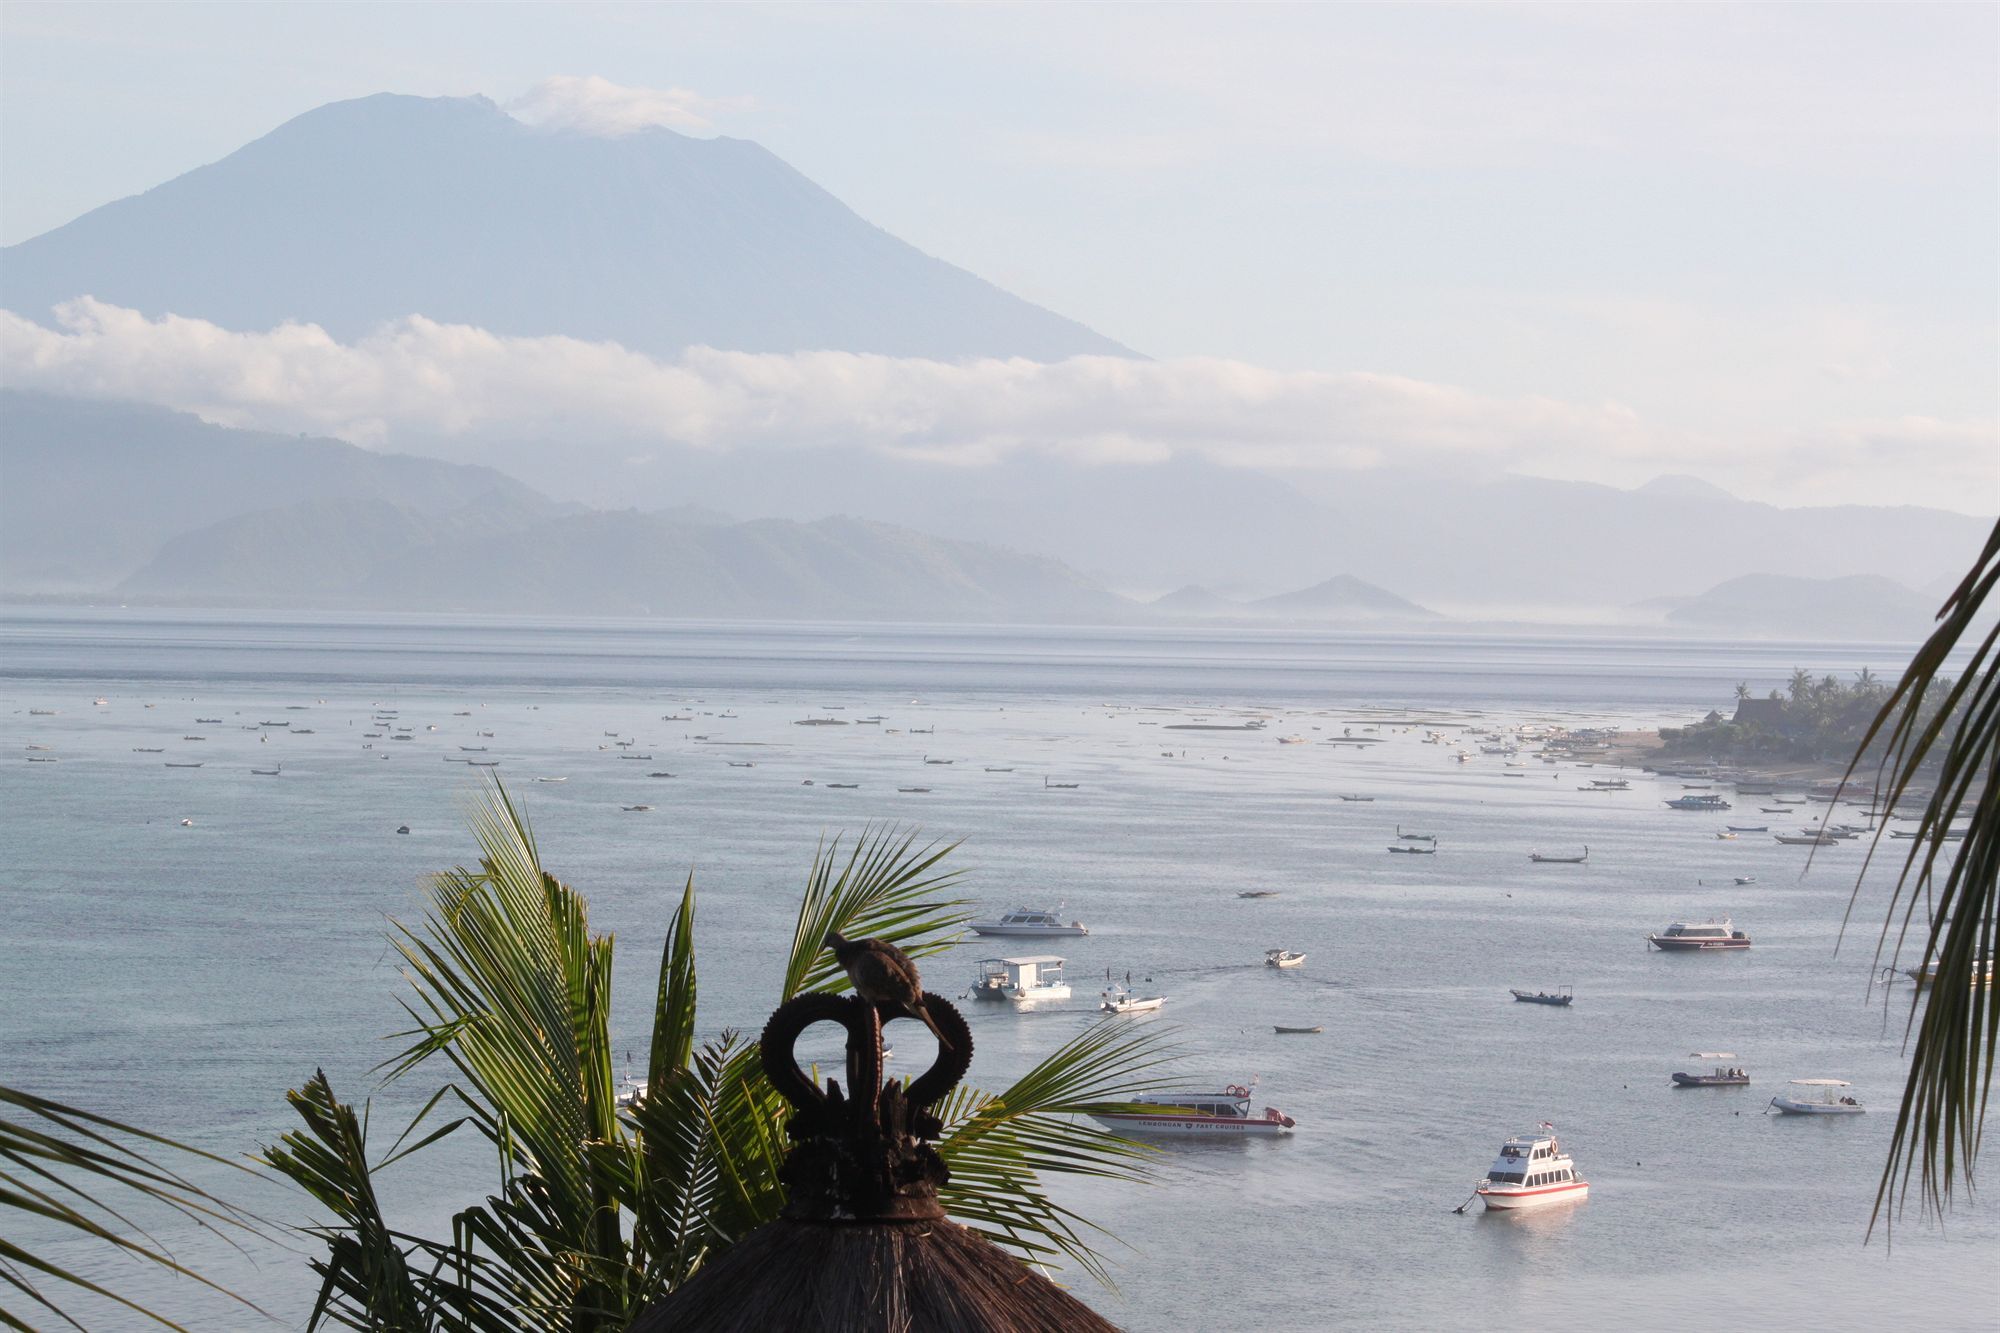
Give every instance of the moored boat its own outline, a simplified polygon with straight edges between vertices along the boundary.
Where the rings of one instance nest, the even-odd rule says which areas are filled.
[[[1864,1113],[1866,1108],[1855,1098],[1844,1090],[1853,1085],[1844,1080],[1825,1078],[1790,1079],[1789,1085],[1801,1091],[1774,1096],[1768,1106],[1784,1114],[1807,1115],[1835,1115]]]
[[[1066,959],[1052,954],[1020,957],[984,959],[978,963],[979,972],[972,989],[973,999],[991,1001],[1011,1001],[1018,1004],[1070,999],[1072,991],[1062,973]]]
[[[1690,1059],[1715,1062],[1712,1073],[1694,1074],[1677,1071],[1671,1074],[1672,1084],[1677,1087],[1747,1086],[1750,1080],[1744,1069],[1723,1063],[1737,1058],[1733,1053],[1695,1052],[1690,1054]]]
[[[1499,1156],[1475,1190],[1489,1210],[1515,1210],[1583,1200],[1589,1187],[1576,1168],[1572,1158],[1563,1151],[1551,1124],[1545,1121],[1535,1131],[1515,1136],[1503,1143]]]
[[[1100,1009],[1105,1012],[1124,1014],[1158,1011],[1168,999],[1164,995],[1154,996],[1142,996],[1123,985],[1113,985],[1100,993]]]
[[[1579,864],[1586,862],[1589,851],[1588,845],[1584,845],[1581,854],[1573,856],[1545,854],[1538,851],[1531,852],[1530,857],[1531,862],[1540,863]]]
[[[1565,1007],[1573,1003],[1573,992],[1571,987],[1564,986],[1555,991],[1526,991],[1519,989],[1509,990],[1515,1001]]]
[[[1092,1118],[1118,1132],[1211,1137],[1277,1137],[1291,1132],[1297,1122],[1276,1108],[1267,1106],[1254,1116],[1250,1110],[1253,1085],[1230,1085],[1219,1092],[1194,1090],[1142,1094],[1129,1099],[1134,1111],[1092,1113]]]
[[[997,920],[969,923],[976,934],[992,936],[1047,937],[1071,937],[1087,935],[1089,930],[1079,921],[1063,922],[1058,914],[1060,906],[1055,911],[1019,907],[1003,913]]]
[[[1265,951],[1265,964],[1270,967],[1284,969],[1300,967],[1307,957],[1304,952],[1280,948],[1273,948]]]
[[[1732,808],[1730,803],[1711,793],[1678,797],[1664,802],[1668,807],[1680,810],[1707,811],[1725,811]]]
[[[1649,946],[1665,951],[1700,951],[1749,948],[1752,942],[1747,933],[1734,929],[1732,921],[1726,917],[1718,921],[1713,919],[1702,923],[1674,922],[1664,932],[1646,936]]]

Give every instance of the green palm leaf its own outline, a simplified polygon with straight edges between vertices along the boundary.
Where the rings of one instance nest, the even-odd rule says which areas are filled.
[[[8,1210],[61,1231],[86,1237],[228,1296],[254,1311],[258,1307],[184,1266],[128,1216],[104,1200],[109,1195],[167,1208],[209,1232],[257,1231],[251,1215],[209,1193],[158,1162],[151,1153],[161,1149],[244,1171],[243,1165],[101,1115],[0,1084],[0,1217]],[[27,1330],[30,1313],[82,1328],[59,1304],[61,1294],[90,1293],[167,1328],[181,1327],[151,1309],[37,1253],[18,1240],[0,1237],[0,1296],[8,1289],[27,1306],[0,1305],[0,1325]]]
[[[1940,610],[1938,627],[1920,649],[1870,727],[1846,773],[1849,779],[1879,741],[1877,799],[1900,804],[1920,781],[1930,783],[1930,794],[1891,896],[1877,950],[1898,954],[1912,930],[1924,940],[1919,972],[1933,971],[1930,985],[1911,998],[1911,1064],[1874,1209],[1874,1217],[1889,1226],[1915,1184],[1927,1209],[1937,1213],[1948,1207],[1957,1178],[1971,1186],[2000,1040],[2000,993],[1987,978],[2000,949],[2000,715],[2000,624],[1979,638],[1974,627],[2000,579],[2000,522],[1996,524],[1977,561]],[[1943,675],[1951,657],[1969,646],[1972,657],[1955,682]],[[1967,830],[1955,858],[1949,855],[1946,832],[1962,825]]]

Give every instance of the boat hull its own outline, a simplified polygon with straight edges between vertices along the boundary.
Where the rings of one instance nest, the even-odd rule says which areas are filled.
[[[1554,1205],[1578,1202],[1587,1197],[1589,1186],[1584,1180],[1530,1189],[1516,1189],[1503,1187],[1483,1188],[1476,1191],[1487,1209],[1497,1211],[1518,1211]]]
[[[1088,935],[1087,928],[1079,926],[1042,926],[1006,925],[988,922],[984,923],[972,923],[971,928],[977,935],[1008,937],[1076,937]]]
[[[1708,1075],[1692,1075],[1681,1072],[1676,1072],[1671,1075],[1674,1085],[1678,1087],[1734,1087],[1747,1086],[1750,1081],[1747,1076],[1735,1077]]]
[[[1098,1115],[1091,1117],[1100,1123],[1119,1132],[1166,1136],[1212,1138],[1246,1138],[1277,1137],[1290,1134],[1295,1126],[1288,1120],[1258,1119],[1233,1119],[1216,1117],[1161,1115]]]
[[[1648,941],[1653,947],[1670,952],[1689,952],[1746,949],[1752,945],[1748,938],[1721,938],[1695,939],[1661,936],[1648,936]]]
[[[1865,1113],[1866,1108],[1859,1105],[1788,1100],[1783,1098],[1774,1097],[1769,1105],[1783,1114],[1798,1115],[1849,1115]]]

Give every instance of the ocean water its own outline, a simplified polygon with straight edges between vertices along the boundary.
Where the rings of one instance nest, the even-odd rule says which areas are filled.
[[[1884,885],[1873,877],[1842,940],[1860,852],[1715,838],[1721,818],[1666,809],[1680,783],[1633,772],[1627,793],[1577,791],[1602,769],[1456,760],[1411,721],[1652,725],[1727,706],[1735,681],[1777,687],[1792,670],[1893,672],[1906,654],[1879,646],[1724,644],[1630,639],[380,619],[13,610],[0,619],[0,1079],[160,1129],[227,1156],[252,1151],[293,1126],[282,1093],[322,1067],[345,1098],[372,1097],[379,1151],[435,1083],[378,1084],[406,991],[384,937],[390,917],[415,918],[421,877],[473,856],[461,811],[479,777],[454,759],[480,744],[533,820],[547,865],[590,897],[594,926],[617,934],[618,1035],[639,1053],[665,917],[690,872],[697,882],[704,1035],[762,1025],[814,847],[887,820],[948,840],[982,909],[1056,905],[1091,925],[1088,938],[1020,947],[970,941],[925,966],[930,989],[956,994],[980,957],[1024,948],[1067,956],[1076,999],[1024,1013],[972,1005],[976,1084],[996,1088],[1089,1024],[1104,971],[1152,981],[1191,1084],[1247,1082],[1300,1126],[1282,1142],[1168,1146],[1151,1185],[1062,1184],[1059,1197],[1103,1226],[1117,1291],[1066,1273],[1079,1295],[1129,1327],[1661,1329],[1697,1321],[1992,1328],[2000,1229],[1990,1208],[1963,1201],[1942,1229],[1912,1217],[1863,1245],[1900,1084],[1907,989],[1872,985]],[[1553,1120],[1593,1187],[1588,1202],[1523,1216],[1453,1215],[1508,1133]],[[315,1289],[301,1254],[253,1243],[245,1256],[170,1224],[164,1237],[295,1327]],[[491,1164],[472,1144],[399,1165],[385,1185],[398,1224],[431,1230],[487,1189]],[[63,1254],[205,1328],[272,1326],[193,1288],[79,1248]],[[1822,1121],[1760,1115],[1785,1078],[1847,1077],[1873,1113]],[[1648,952],[1642,937],[1673,920],[1729,914],[1757,940],[1745,954],[1684,957]],[[1755,1079],[1749,1090],[1673,1091],[1666,1077],[1694,1050],[1733,1050]],[[1271,718],[1263,734],[1166,732],[1162,724],[1242,709]],[[227,1188],[267,1218],[304,1219],[301,1199],[240,1178]],[[1509,987],[1575,986],[1569,1010],[1511,1003]],[[1436,834],[1436,857],[1388,856],[1398,825]],[[380,708],[394,709],[413,740],[363,739]],[[1589,844],[1586,865],[1535,865],[1527,853]],[[897,1030],[898,1068],[914,1070],[929,1042]],[[800,727],[798,718],[876,715],[883,726]],[[1274,945],[1308,952],[1295,973],[1260,965]],[[1728,822],[1797,824],[1747,801]],[[1346,730],[1384,738],[1366,751],[1322,743]],[[1277,1037],[1273,1025],[1323,1025],[1320,1036]],[[139,1326],[94,1309],[91,1328]]]

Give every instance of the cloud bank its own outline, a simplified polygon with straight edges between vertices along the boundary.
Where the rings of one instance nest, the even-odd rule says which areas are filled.
[[[1580,405],[1537,396],[1501,397],[1402,377],[1365,373],[1279,372],[1215,357],[1152,361],[1088,356],[1052,363],[995,359],[949,362],[826,351],[762,355],[694,347],[672,361],[563,336],[511,337],[412,315],[347,344],[308,324],[245,333],[193,318],[158,317],[86,298],[57,307],[55,328],[0,310],[0,385],[161,404],[228,425],[323,433],[378,447],[400,436],[529,435],[623,447],[637,441],[720,450],[810,446],[858,448],[974,468],[1026,450],[1099,463],[1146,463],[1189,454],[1230,465],[1282,469],[1363,468],[1389,464],[1519,471],[1630,484],[1660,472],[1705,471],[1739,491],[1761,471],[1783,478],[1798,501],[1894,501],[1877,480],[1919,466],[1935,484],[1933,502],[1968,508],[1965,487],[1996,488],[1993,427],[1919,419],[1838,425],[1767,443],[1752,456],[1739,440],[1691,439],[1661,431],[1617,404]]]
[[[747,99],[710,98],[683,88],[653,89],[620,86],[598,76],[554,76],[536,83],[526,93],[506,104],[505,109],[517,119],[532,125],[568,130],[599,137],[621,137],[647,129],[702,130],[711,128],[714,116],[747,107]]]

